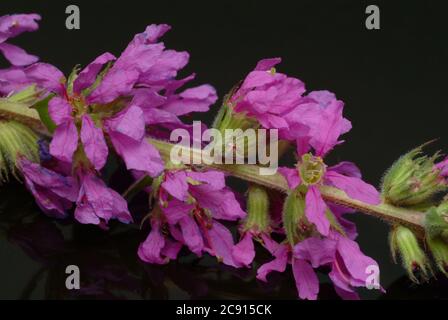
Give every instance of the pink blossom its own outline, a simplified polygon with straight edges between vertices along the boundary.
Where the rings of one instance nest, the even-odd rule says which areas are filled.
[[[0,50],[8,61],[14,66],[19,67],[29,65],[38,61],[38,57],[29,54],[21,48],[6,42],[6,41],[19,35],[24,32],[31,32],[38,29],[37,21],[38,21],[42,18],[36,14],[16,14],[12,15],[7,15],[0,17]]]
[[[153,228],[144,245],[140,247],[139,256],[146,257],[152,254],[144,249],[156,245],[151,243],[159,238],[152,235],[154,231],[154,224],[169,230],[171,237],[166,238],[186,246],[194,253],[199,256],[206,252],[216,257],[225,264],[235,267],[239,266],[232,254],[234,244],[232,235],[228,229],[217,220],[224,220],[231,221],[243,218],[245,215],[234,195],[225,185],[224,174],[216,171],[196,172],[188,170],[176,170],[166,172],[157,194],[156,200],[160,209],[160,215],[155,210],[151,218]],[[159,260],[143,258],[143,260],[155,263],[166,262],[166,259]]]

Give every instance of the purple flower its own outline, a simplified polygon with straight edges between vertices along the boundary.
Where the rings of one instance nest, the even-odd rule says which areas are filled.
[[[164,165],[156,148],[147,141],[145,137],[145,124],[142,110],[136,106],[132,105],[113,117],[105,121],[105,126],[114,147],[116,151],[124,160],[128,169],[142,171],[153,177],[161,173]]]
[[[167,123],[181,124],[178,116],[197,111],[202,112],[207,111],[212,104],[216,102],[217,98],[215,89],[207,84],[188,89],[180,93],[175,91],[188,82],[194,79],[194,74],[180,80],[175,79],[179,70],[183,68],[188,62],[190,55],[186,52],[180,52],[165,49],[163,43],[157,43],[158,39],[172,27],[163,24],[161,25],[151,25],[146,28],[145,32],[137,34],[104,77],[102,81],[87,99],[89,103],[99,103],[104,104],[109,103],[122,96],[133,96],[131,104],[138,105],[143,111],[146,124]]]
[[[102,226],[106,225],[110,219],[117,219],[123,223],[128,223],[132,221],[132,218],[128,210],[126,201],[115,191],[107,187],[101,179],[92,172],[81,170],[78,171],[78,176],[80,187],[78,196],[76,202],[77,206],[74,214],[76,219],[80,222],[86,224],[94,224]]]
[[[57,94],[49,103],[50,116],[57,126],[50,145],[50,154],[63,162],[71,163],[76,152],[87,158],[96,170],[100,170],[106,162],[108,150],[104,135],[107,134],[115,150],[123,159],[128,169],[139,171],[154,177],[163,171],[163,163],[158,152],[145,138],[145,125],[165,124],[184,125],[177,117],[195,111],[206,111],[217,99],[215,90],[209,84],[188,89],[180,93],[175,92],[178,88],[193,78],[192,76],[176,81],[177,72],[188,62],[188,53],[165,49],[163,43],[155,43],[170,27],[166,25],[151,25],[142,34],[137,34],[118,59],[109,53],[101,54],[69,82],[57,68],[43,63],[37,63],[24,70],[26,79],[46,90]],[[103,67],[114,62],[111,68]]]
[[[47,214],[54,217],[63,218],[68,216],[68,211],[72,206],[73,201],[77,204],[74,216],[79,222],[105,226],[110,219],[117,219],[124,223],[132,222],[132,218],[128,210],[126,201],[115,191],[107,187],[103,181],[93,171],[80,168],[77,172],[75,177],[67,176],[46,168],[22,158],[20,161],[20,167],[24,177],[26,185],[33,194],[39,207]]]
[[[299,262],[301,266],[306,265],[307,272],[303,277],[306,285],[298,287],[300,295],[311,298],[314,298],[317,293],[314,289],[319,286],[316,278],[312,269],[325,265],[331,266],[330,278],[335,286],[336,292],[344,299],[359,299],[353,288],[360,287],[365,287],[368,283],[372,268],[379,270],[376,262],[371,258],[363,254],[360,250],[358,244],[354,241],[337,233],[332,233],[329,237],[324,239],[316,238],[310,238],[301,242],[294,247],[293,260]]]
[[[371,204],[378,204],[380,200],[378,191],[372,186],[361,180],[360,176],[360,172],[354,164],[349,162],[344,162],[332,167],[327,167],[323,162],[321,158],[308,154],[304,154],[298,164],[298,169],[281,168],[280,172],[287,180],[288,184],[291,189],[295,189],[299,184],[303,184],[308,187],[305,199],[305,213],[308,220],[315,225],[318,231],[323,235],[328,236],[330,229],[330,223],[326,216],[326,211],[328,207],[321,195],[319,188],[320,185],[327,185],[336,187],[344,191],[349,197]]]
[[[200,257],[204,251],[216,257],[225,264],[235,267],[239,266],[233,257],[232,252],[234,246],[232,234],[219,220],[233,221],[244,217],[245,213],[241,208],[233,193],[225,185],[224,174],[216,171],[196,172],[188,170],[175,170],[166,172],[158,189],[151,192],[156,195],[157,205],[150,216],[152,229],[147,239],[139,248],[139,256],[145,261],[152,263],[165,263],[171,258],[162,252],[166,243],[176,242],[188,247],[191,251]],[[160,231],[162,228],[168,231],[171,237],[163,237]],[[159,248],[152,253],[153,248]]]
[[[378,268],[377,263],[372,259],[364,255],[360,250],[356,242],[337,233],[331,233],[328,238],[309,238],[295,245],[293,251],[288,244],[279,244],[271,240],[269,245],[265,246],[270,252],[274,256],[273,260],[262,265],[257,271],[257,279],[267,282],[267,276],[273,271],[284,272],[288,264],[291,264],[299,297],[302,299],[317,300],[319,289],[319,281],[313,269],[323,266],[330,266],[331,270],[329,275],[335,286],[336,292],[344,299],[358,299],[358,295],[353,288],[364,287],[368,284],[368,279],[371,274],[371,268]]]
[[[9,39],[17,36],[24,32],[31,32],[38,29],[37,21],[38,21],[42,18],[36,14],[16,14],[12,15],[7,15],[0,17],[0,50],[8,61],[14,66],[19,67],[29,65],[38,61],[38,57],[29,54],[21,48],[6,42]]]
[[[68,212],[72,205],[72,202],[76,201],[78,190],[77,181],[71,177],[67,177],[45,168],[22,157],[20,160],[20,167],[23,174],[26,186],[31,192],[35,198],[37,203],[41,209],[49,215],[55,217],[62,218],[67,216]]]
[[[50,154],[63,162],[72,163],[74,152],[83,152],[92,165],[97,170],[102,169],[106,162],[108,154],[108,149],[103,130],[105,129],[109,135],[117,153],[122,156],[128,168],[142,171],[151,176],[157,176],[163,169],[163,164],[157,150],[144,138],[145,126],[142,111],[136,106],[127,107],[111,117],[107,110],[89,113],[86,101],[90,95],[84,96],[83,92],[92,86],[103,65],[115,59],[111,54],[105,53],[97,58],[83,70],[79,74],[73,83],[73,91],[70,95],[69,89],[61,85],[65,80],[60,72],[49,65],[39,64],[33,66],[41,71],[32,73],[38,75],[49,74],[53,76],[39,78],[35,75],[34,80],[49,89],[60,94],[49,101],[49,113],[52,119],[57,126],[50,145]],[[97,116],[105,111],[107,115]],[[81,142],[82,149],[77,148]],[[47,71],[43,74],[41,70]]]
[[[298,79],[289,77],[284,74],[276,72],[274,68],[281,60],[280,58],[273,58],[259,61],[255,69],[249,73],[239,88],[231,97],[228,102],[233,111],[237,113],[243,113],[250,117],[257,119],[260,124],[265,128],[274,128],[288,130],[289,126],[283,115],[295,107],[300,101],[305,90],[304,83]]]
[[[351,129],[351,122],[345,119],[342,114],[344,105],[342,101],[336,99],[335,95],[328,91],[313,91],[306,96],[289,112],[283,115],[291,128],[297,128],[300,130],[294,130],[282,135],[284,139],[296,141],[298,154],[302,154],[308,152],[311,146],[314,150],[316,156],[324,157],[334,147],[344,141],[339,141],[339,137]]]
[[[326,91],[311,92],[302,104],[294,109],[286,118],[292,123],[296,121],[309,128],[308,133],[303,136],[296,136],[298,158],[297,169],[281,168],[280,172],[286,179],[290,188],[294,189],[299,185],[307,186],[305,213],[308,220],[315,225],[317,229],[322,235],[327,236],[330,230],[330,223],[326,216],[328,208],[321,195],[319,186],[324,185],[333,186],[342,190],[351,198],[371,204],[378,204],[380,200],[378,191],[372,186],[361,180],[361,173],[354,163],[344,162],[332,167],[327,167],[322,158],[336,145],[340,143],[339,137],[351,128],[350,122],[342,116],[343,103],[335,98],[333,94]],[[314,154],[309,152],[312,146]]]

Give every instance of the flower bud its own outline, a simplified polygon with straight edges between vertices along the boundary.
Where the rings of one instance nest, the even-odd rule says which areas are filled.
[[[37,145],[38,137],[30,128],[15,121],[0,121],[0,137],[3,137],[0,141],[0,184],[8,179],[10,173],[15,177],[18,177],[17,170],[20,166],[19,161],[22,156],[32,161],[39,161],[38,143]]]
[[[429,200],[436,193],[447,189],[447,185],[443,181],[440,176],[440,170],[435,165],[435,160],[439,157],[438,153],[431,157],[421,155],[422,151],[422,147],[418,147],[404,155],[396,161],[384,176],[382,184],[382,194],[386,202],[396,205],[403,206],[414,206],[422,204]]]
[[[426,213],[425,218],[425,223],[424,225],[427,236],[433,238],[437,237],[441,237],[448,241],[448,202],[444,201],[437,207],[433,207],[429,209]]]
[[[427,257],[421,248],[415,235],[410,229],[402,226],[395,226],[391,232],[390,237],[390,247],[394,261],[396,262],[396,254],[399,253],[404,267],[407,271],[409,276],[412,281],[417,283],[419,282],[414,272],[420,271],[423,279],[428,279],[430,268]]]
[[[258,185],[252,184],[249,188],[248,192],[247,209],[247,216],[244,222],[243,227],[243,231],[250,231],[253,233],[257,234],[269,231],[270,227],[269,206],[269,197],[264,187]]]
[[[312,225],[308,221],[305,216],[305,201],[302,194],[297,188],[289,193],[285,200],[283,210],[283,223],[287,239],[289,243],[293,246],[300,241],[308,237],[312,230]]]
[[[444,241],[441,237],[427,237],[427,243],[430,250],[433,256],[437,266],[441,272],[443,272],[447,277],[448,275],[448,243]]]

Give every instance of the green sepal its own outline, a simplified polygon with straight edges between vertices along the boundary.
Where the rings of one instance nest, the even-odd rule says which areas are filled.
[[[56,125],[51,118],[49,114],[48,108],[48,104],[51,99],[52,99],[54,95],[49,95],[44,99],[34,104],[33,108],[38,112],[39,116],[39,117],[41,121],[50,133],[53,133],[56,128]]]

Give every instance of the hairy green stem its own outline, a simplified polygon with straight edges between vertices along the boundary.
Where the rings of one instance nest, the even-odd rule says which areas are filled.
[[[328,186],[320,186],[321,195],[328,201],[346,206],[378,218],[392,224],[399,224],[404,225],[412,229],[419,235],[423,237],[425,233],[424,226],[425,214],[422,212],[394,206],[383,202],[378,205],[371,205],[348,197],[345,192],[336,188]],[[202,155],[201,150],[190,148],[192,163],[197,163],[203,166],[225,172],[235,177],[273,189],[285,192],[289,190],[285,178],[278,172],[272,175],[259,175],[261,166],[246,164],[205,164],[202,160]],[[24,124],[37,132],[45,135],[49,134],[41,120],[37,111],[21,105],[0,100],[0,119],[11,120],[15,120]],[[171,148],[175,145],[171,143],[149,138],[149,142],[155,146],[165,160],[169,160]]]
[[[331,202],[349,207],[378,218],[392,224],[399,224],[404,225],[412,229],[423,238],[425,232],[424,225],[425,213],[395,206],[383,202],[377,205],[368,204],[351,198],[343,191],[330,186],[321,186],[320,189],[323,198]],[[273,189],[285,192],[289,190],[287,183],[284,177],[278,172],[272,175],[259,175],[260,166],[248,164],[206,164],[202,162],[201,150],[191,148],[184,152],[190,151],[191,158],[191,163],[197,163],[202,166],[225,172],[235,177]],[[170,159],[171,150],[174,145],[170,143],[150,138],[149,140],[159,151],[162,157],[166,160]]]

